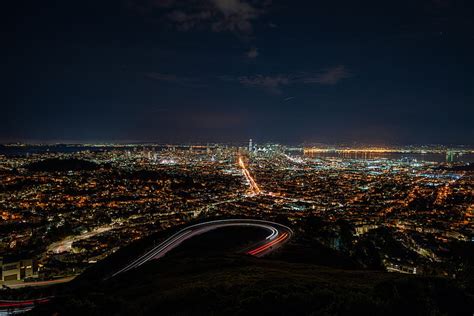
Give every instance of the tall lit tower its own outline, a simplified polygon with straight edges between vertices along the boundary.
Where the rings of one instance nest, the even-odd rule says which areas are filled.
[[[454,162],[455,158],[455,153],[453,151],[449,150],[446,153],[446,162],[450,163]]]
[[[248,151],[251,152],[252,152],[253,147],[252,140],[253,139],[249,139]]]

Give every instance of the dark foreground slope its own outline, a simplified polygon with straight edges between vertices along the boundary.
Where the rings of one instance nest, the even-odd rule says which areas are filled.
[[[219,250],[205,245],[216,244],[216,240],[229,240],[221,231],[188,242],[179,250],[158,261],[150,262],[135,270],[104,281],[95,273],[88,273],[57,293],[57,298],[50,304],[36,309],[33,314],[49,315],[224,315],[258,314],[263,315],[357,315],[362,314],[377,315],[471,315],[474,310],[474,298],[453,280],[345,268],[325,267],[313,263],[289,262],[280,255],[289,253],[286,249],[272,259],[260,259]],[[242,243],[236,239],[234,245]],[[295,247],[288,244],[287,249]],[[105,264],[101,270],[110,266]]]
[[[84,287],[56,300],[53,304],[38,309],[34,314],[85,315],[136,315],[149,314],[153,315],[212,314],[262,314],[285,315],[293,314],[356,315],[363,313],[371,315],[471,315],[474,304],[473,298],[469,296],[451,281],[446,279],[406,276],[379,272],[340,270],[305,264],[297,264],[232,256],[221,258],[191,258],[169,259],[154,263],[104,283],[92,282],[89,287]]]

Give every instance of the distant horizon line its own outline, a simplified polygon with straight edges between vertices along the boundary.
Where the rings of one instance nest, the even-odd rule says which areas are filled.
[[[0,142],[0,146],[7,147],[40,146],[58,146],[62,145],[69,146],[95,146],[99,147],[116,146],[199,146],[222,145],[229,145],[233,146],[242,145],[246,145],[250,139],[242,141],[237,141],[217,142],[211,141],[207,142],[199,141],[175,142],[140,141],[100,141],[96,142],[84,141],[60,141],[30,142],[15,141],[13,142]],[[373,148],[380,147],[451,147],[466,147],[473,148],[474,144],[450,143],[408,143],[404,144],[398,143],[387,143],[383,144],[379,143],[361,142],[308,142],[294,142],[260,141],[260,142],[253,140],[254,145],[259,144],[267,145],[272,144],[290,146],[313,147],[322,146],[327,147],[332,146],[343,147],[341,146],[352,147],[360,147],[364,146]]]

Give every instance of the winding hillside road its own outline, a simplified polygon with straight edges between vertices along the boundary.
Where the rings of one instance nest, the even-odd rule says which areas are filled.
[[[293,232],[289,227],[273,222],[261,220],[245,219],[228,219],[224,220],[219,220],[211,221],[189,226],[179,231],[153,248],[149,251],[121,269],[113,274],[112,277],[138,267],[151,260],[162,258],[168,252],[180,245],[183,242],[193,237],[219,228],[235,226],[248,227],[258,227],[269,231],[269,235],[263,240],[259,242],[246,252],[249,255],[260,257],[265,255],[275,250],[288,241],[292,237]]]

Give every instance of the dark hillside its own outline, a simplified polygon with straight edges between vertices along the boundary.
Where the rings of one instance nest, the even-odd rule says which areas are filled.
[[[137,269],[105,281],[99,275],[110,271],[113,266],[111,260],[130,256],[134,247],[130,246],[98,264],[95,270],[87,273],[58,292],[53,303],[36,309],[33,314],[43,315],[223,315],[261,314],[269,315],[358,315],[362,313],[372,315],[471,315],[474,299],[459,283],[449,279],[398,274],[349,268],[345,259],[337,257],[327,259],[328,263],[340,261],[345,269],[298,262],[305,261],[304,248],[289,244],[267,259],[259,259],[240,254],[231,254],[250,241],[245,236],[258,239],[259,231],[231,230],[217,230],[188,241],[158,261],[150,262]],[[285,260],[285,256],[303,256],[297,260]],[[318,254],[331,256],[330,252],[319,250]]]
[[[66,159],[52,158],[54,159],[47,159],[32,163],[26,166],[29,171],[40,172],[56,172],[79,171],[92,171],[100,169],[102,166],[98,164],[91,161],[79,159],[72,158]]]

